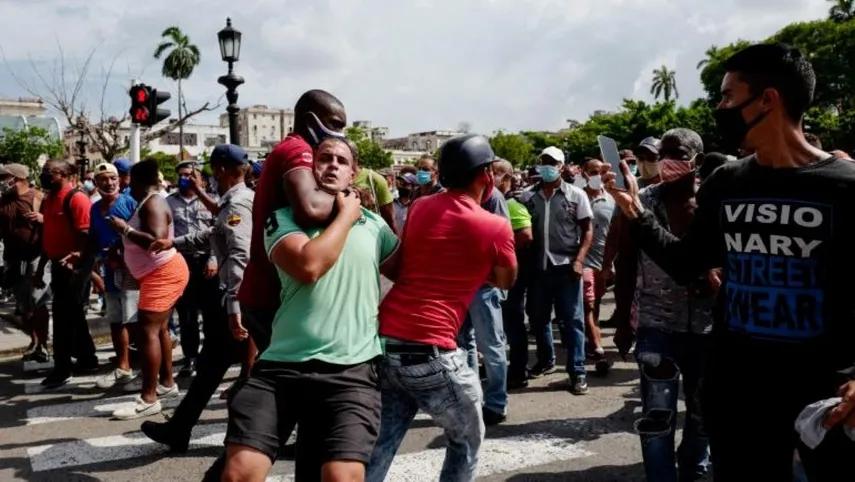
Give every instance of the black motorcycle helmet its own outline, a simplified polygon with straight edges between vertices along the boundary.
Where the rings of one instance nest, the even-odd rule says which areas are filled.
[[[439,180],[444,187],[451,188],[466,188],[473,181],[476,170],[492,163],[496,158],[487,138],[481,135],[473,134],[468,134],[455,137],[445,142],[441,149],[438,162]]]

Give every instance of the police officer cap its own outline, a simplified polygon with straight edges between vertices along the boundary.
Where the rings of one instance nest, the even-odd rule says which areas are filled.
[[[241,165],[248,164],[250,161],[246,152],[242,147],[232,144],[222,144],[215,147],[210,156],[209,164]]]
[[[469,134],[451,138],[443,144],[439,157],[438,168],[441,183],[445,183],[477,168],[494,162],[495,156],[487,138],[481,135],[473,134]]]

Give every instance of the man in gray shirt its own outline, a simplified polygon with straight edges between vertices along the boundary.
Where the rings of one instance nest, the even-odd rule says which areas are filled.
[[[196,372],[196,360],[199,353],[200,340],[199,315],[201,311],[204,321],[217,316],[210,311],[217,307],[209,302],[216,295],[218,286],[217,276],[217,262],[211,251],[210,244],[198,248],[191,246],[183,246],[178,248],[186,260],[190,271],[190,280],[176,306],[179,318],[181,345],[186,360],[178,376],[193,376]],[[213,221],[212,214],[193,190],[191,176],[195,167],[194,162],[181,162],[176,169],[178,180],[178,190],[165,198],[173,214],[175,237],[194,236],[209,229]]]
[[[529,295],[531,310],[530,318],[536,341],[538,362],[529,372],[534,377],[555,372],[555,356],[551,325],[552,306],[561,322],[561,336],[568,351],[567,366],[570,392],[580,395],[588,392],[586,380],[585,329],[582,301],[582,278],[585,260],[592,240],[591,207],[587,194],[581,189],[563,181],[560,176],[565,160],[564,153],[555,146],[544,149],[539,158],[541,181],[520,196],[520,202],[526,206],[532,217],[533,244],[533,271]]]
[[[599,326],[599,314],[600,302],[605,293],[605,282],[602,275],[605,247],[611,223],[615,210],[615,204],[613,198],[603,190],[603,184],[599,174],[603,163],[596,159],[590,159],[583,165],[582,176],[586,182],[585,191],[589,199],[593,215],[592,219],[593,229],[592,243],[585,261],[583,273],[583,291],[584,309],[588,340],[596,358],[602,358],[605,354],[602,344]]]

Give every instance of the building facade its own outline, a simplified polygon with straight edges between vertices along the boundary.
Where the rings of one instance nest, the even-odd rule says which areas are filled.
[[[443,145],[445,141],[462,134],[461,132],[436,130],[437,131],[431,131],[412,133],[404,137],[384,140],[382,143],[383,147],[390,150],[409,151],[416,151],[422,153],[433,153]]]
[[[0,116],[30,117],[31,116],[44,117],[47,113],[47,107],[42,99],[34,98],[4,99],[0,98]]]
[[[271,149],[293,131],[294,121],[294,113],[292,109],[282,109],[272,108],[265,105],[257,105],[240,110],[237,117],[240,140],[241,145],[251,154],[263,154]],[[228,132],[228,113],[220,115],[220,126]]]

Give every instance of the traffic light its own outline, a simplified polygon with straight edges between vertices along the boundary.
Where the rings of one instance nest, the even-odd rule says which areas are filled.
[[[153,88],[144,84],[137,84],[132,87],[129,92],[131,99],[131,108],[129,112],[131,117],[132,122],[144,126],[151,127],[163,120],[168,118],[171,114],[170,110],[157,107],[171,98],[170,92],[160,92]]]

